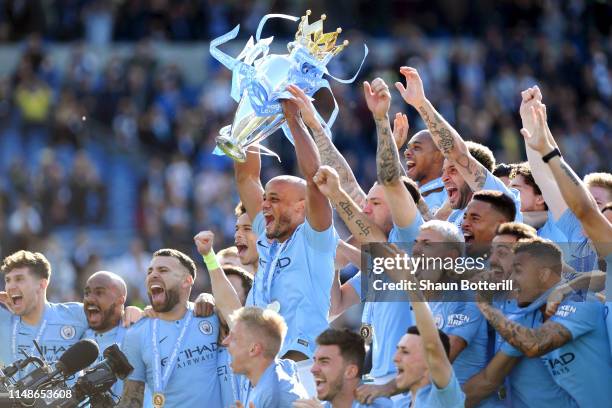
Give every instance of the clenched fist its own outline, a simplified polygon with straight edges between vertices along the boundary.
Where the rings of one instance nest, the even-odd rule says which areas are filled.
[[[321,166],[313,178],[314,183],[315,183],[322,194],[329,198],[340,190],[339,176],[335,169],[329,166]]]
[[[195,236],[194,239],[198,252],[203,256],[207,255],[212,249],[214,238],[214,233],[211,231],[202,231]]]

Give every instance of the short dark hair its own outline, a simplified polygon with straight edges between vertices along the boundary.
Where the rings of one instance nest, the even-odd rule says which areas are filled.
[[[244,269],[235,265],[225,264],[222,265],[222,269],[226,276],[230,276],[231,275],[239,277],[241,281],[244,290],[247,295],[251,289],[253,285],[254,279],[253,275]]]
[[[536,183],[534,178],[530,167],[528,162],[524,162],[516,165],[513,169],[510,178],[514,179],[518,175],[522,176],[526,184],[532,188],[535,194],[542,195],[542,191]],[[548,207],[545,202],[545,209],[548,210]]]
[[[438,329],[438,334],[443,346],[446,353],[446,356],[449,357],[450,353],[450,340],[447,334],[442,331],[443,330]],[[418,328],[419,327],[412,325],[414,326],[410,326],[407,330],[407,334],[411,334],[420,336],[420,332]]]
[[[51,266],[49,262],[42,253],[20,250],[4,258],[0,269],[2,273],[6,274],[17,268],[28,268],[31,274],[32,274],[40,279],[45,279],[49,280],[51,276]]]
[[[175,249],[168,248],[164,248],[157,251],[153,254],[153,257],[159,257],[157,256],[166,257],[172,257],[177,259],[188,271],[195,281],[196,277],[196,267],[194,261],[187,255],[182,252]]]
[[[247,213],[246,208],[242,202],[239,202],[236,206],[234,211],[235,215],[237,218]]]
[[[510,235],[514,236],[518,240],[527,239],[531,239],[537,237],[537,232],[535,228],[526,224],[518,222],[507,222],[499,225],[496,232],[496,235]]]
[[[495,167],[492,173],[495,176],[499,178],[503,177],[507,177],[511,178],[511,175],[513,171],[515,165],[513,164],[500,163],[495,166]]]
[[[555,273],[561,274],[563,267],[563,258],[561,250],[556,244],[548,240],[537,237],[527,240],[519,241],[514,245],[513,250],[514,254],[523,253],[528,253],[532,258],[537,259],[552,269]]]
[[[403,176],[402,175],[401,180],[407,189],[416,204],[418,204],[421,199],[421,196],[417,183],[408,177],[407,176]]]
[[[504,215],[508,222],[513,221],[516,215],[516,207],[514,201],[507,195],[499,191],[491,190],[482,190],[473,194],[473,199],[489,203],[499,212]]]
[[[465,141],[470,155],[486,168],[491,173],[495,167],[496,163],[495,158],[491,150],[486,146],[476,142],[470,141]]]
[[[324,331],[315,339],[318,346],[329,345],[337,345],[344,360],[349,362],[358,366],[358,375],[360,378],[363,374],[366,351],[365,350],[365,343],[362,336],[347,329],[335,329],[329,328]]]

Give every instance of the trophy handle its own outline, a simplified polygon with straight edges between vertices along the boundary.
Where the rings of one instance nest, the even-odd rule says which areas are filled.
[[[241,163],[245,162],[246,158],[246,154],[245,150],[236,144],[231,140],[231,125],[227,125],[220,130],[220,135],[216,137],[216,144],[219,149],[223,151],[223,153],[234,160]]]

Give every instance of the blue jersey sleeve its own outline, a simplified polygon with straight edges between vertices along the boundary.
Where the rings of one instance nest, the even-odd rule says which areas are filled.
[[[424,222],[424,221],[420,213],[417,213],[416,217],[411,224],[406,227],[401,228],[394,224],[392,229],[389,234],[388,242],[393,243],[402,243],[401,248],[411,254],[414,242],[419,232],[420,227]]]
[[[435,383],[432,382],[431,395],[431,399],[437,403],[435,407],[464,407],[465,395],[460,386],[453,369],[451,369],[451,377],[449,382],[445,388],[438,388]]]
[[[252,222],[252,229],[256,236],[259,237],[264,232],[265,228],[265,220],[263,214],[264,213],[260,211]]]
[[[361,277],[361,271],[358,272],[358,273],[354,275],[351,279],[348,280],[347,284],[350,284],[356,292],[361,300],[362,301],[366,300],[365,299],[362,295],[361,284],[362,284]]]
[[[458,302],[454,305],[457,306],[451,311],[454,312],[447,315],[443,331],[448,335],[452,335],[460,337],[469,345],[472,340],[477,336],[480,328],[484,321],[484,318],[478,309],[475,303],[471,302]]]
[[[68,302],[62,304],[66,309],[67,313],[74,319],[75,323],[88,327],[89,325],[84,311],[84,307],[82,303],[78,302]]]
[[[522,352],[511,345],[506,341],[504,341],[501,346],[500,351],[505,354],[511,357],[519,357],[524,356]]]
[[[559,219],[555,222],[555,226],[566,236],[567,242],[572,243],[578,243],[582,241],[585,237],[582,231],[582,226],[580,222],[573,212],[568,208],[564,212]]]
[[[335,252],[337,244],[339,238],[332,221],[330,227],[323,231],[315,231],[306,218],[303,225],[306,241],[311,248],[315,250],[327,253],[331,252]]]
[[[148,325],[149,318],[145,318],[127,330],[124,338],[122,350],[129,362],[133,367],[134,369],[131,374],[126,378],[129,380],[146,382],[146,368],[142,356],[143,349],[141,340],[143,336],[144,324]]]
[[[558,323],[562,325],[571,332],[573,340],[596,329],[598,325],[604,324],[604,308],[603,304],[596,300],[590,299],[586,301],[578,301],[570,299],[566,299],[559,306],[556,313],[550,320]]]
[[[392,400],[386,397],[379,397],[374,400],[371,405],[366,405],[363,407],[380,408],[393,408],[394,404]]]

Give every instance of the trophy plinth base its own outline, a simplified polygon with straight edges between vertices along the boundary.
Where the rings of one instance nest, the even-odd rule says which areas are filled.
[[[236,161],[241,162],[245,162],[246,158],[246,153],[243,148],[242,148],[227,138],[223,136],[218,136],[216,139],[216,143],[217,147],[225,153],[229,157]]]

